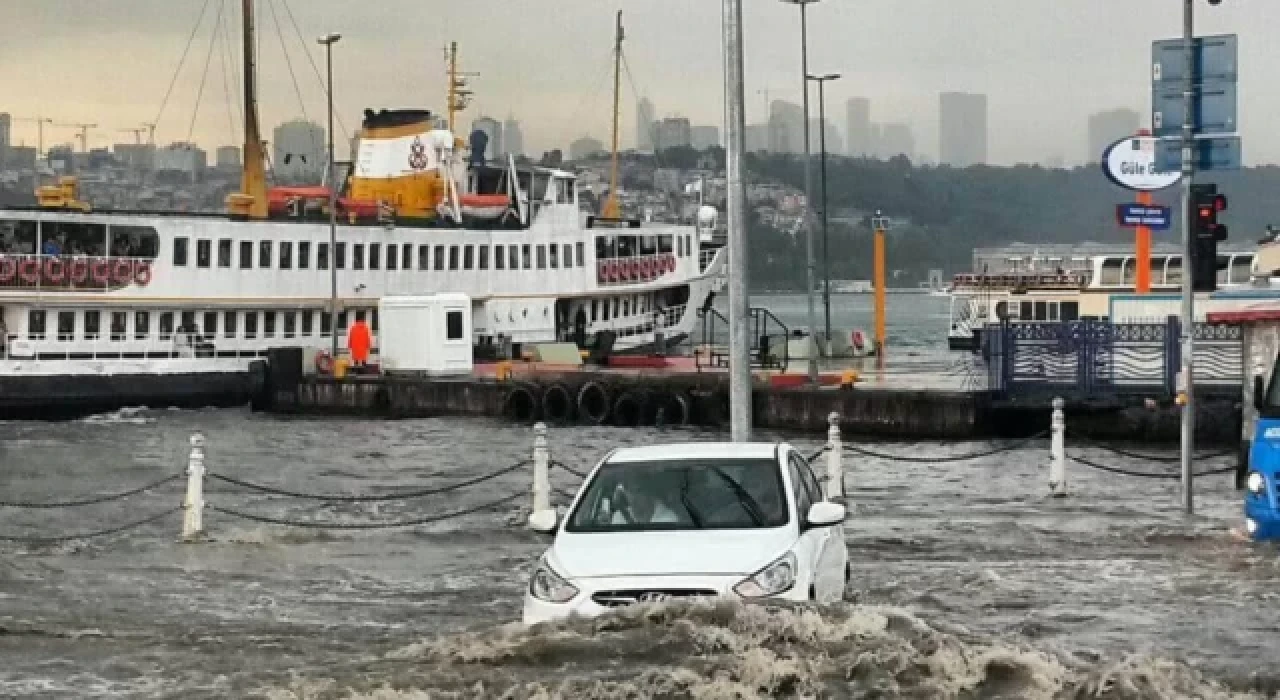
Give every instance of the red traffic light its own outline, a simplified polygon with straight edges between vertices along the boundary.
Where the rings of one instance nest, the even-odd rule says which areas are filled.
[[[1218,212],[1226,211],[1228,207],[1228,201],[1225,195],[1218,194],[1213,197],[1213,209]]]

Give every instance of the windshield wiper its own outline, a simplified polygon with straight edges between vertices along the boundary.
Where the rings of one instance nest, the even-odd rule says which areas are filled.
[[[683,483],[680,493],[680,499],[683,506],[689,515],[694,526],[700,529],[704,527],[702,518],[699,512],[694,506],[688,495],[688,489],[690,485],[689,478],[689,471],[685,469]]]
[[[740,504],[756,526],[764,525],[764,519],[758,503],[754,499],[742,486],[718,467],[712,466],[711,471],[728,484],[735,494]]]

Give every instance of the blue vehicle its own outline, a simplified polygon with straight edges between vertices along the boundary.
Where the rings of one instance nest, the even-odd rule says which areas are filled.
[[[1280,539],[1280,383],[1274,373],[1270,385],[1264,390],[1262,378],[1255,378],[1254,391],[1254,403],[1258,414],[1248,461],[1248,471],[1244,480],[1245,492],[1245,524],[1248,535],[1255,541]]]

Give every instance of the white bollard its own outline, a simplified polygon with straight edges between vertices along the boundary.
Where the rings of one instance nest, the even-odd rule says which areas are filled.
[[[828,417],[829,425],[827,447],[827,471],[826,492],[827,500],[836,500],[844,497],[844,484],[843,453],[840,426],[840,414],[832,411]]]
[[[186,495],[184,501],[184,514],[181,538],[185,541],[193,541],[203,533],[202,516],[204,505],[202,489],[205,472],[204,455],[205,437],[200,433],[193,433],[190,438],[190,450],[187,471],[188,478]]]
[[[533,427],[535,432],[533,454],[533,495],[532,512],[537,513],[550,510],[550,486],[549,477],[550,457],[547,439],[547,428],[545,423],[539,422]]]
[[[1065,445],[1065,416],[1064,409],[1065,403],[1062,398],[1053,398],[1052,403],[1050,461],[1050,468],[1049,483],[1051,495],[1055,497],[1066,497],[1068,492],[1067,483]]]

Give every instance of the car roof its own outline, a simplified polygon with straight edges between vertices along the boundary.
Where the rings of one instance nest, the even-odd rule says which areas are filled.
[[[753,459],[774,459],[782,443],[776,442],[697,442],[693,443],[661,444],[616,449],[607,459],[607,463],[651,462],[677,460],[722,459],[744,458]]]

